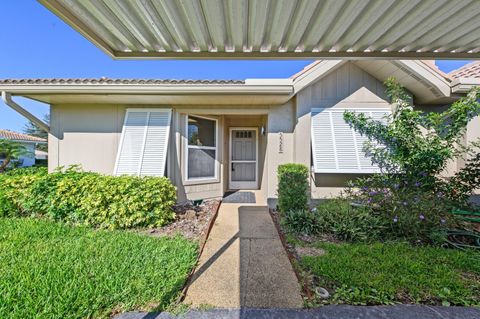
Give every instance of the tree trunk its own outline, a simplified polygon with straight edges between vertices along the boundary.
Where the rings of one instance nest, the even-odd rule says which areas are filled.
[[[11,156],[7,155],[7,156],[3,161],[0,166],[0,173],[3,173],[6,169],[11,160]]]

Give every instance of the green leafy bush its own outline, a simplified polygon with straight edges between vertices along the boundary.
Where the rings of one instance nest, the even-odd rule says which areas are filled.
[[[379,174],[365,178],[360,178],[351,184],[351,188],[346,190],[347,197],[354,202],[364,204],[377,212],[385,227],[383,231],[383,237],[393,239],[420,240],[431,243],[430,239],[433,232],[455,226],[455,221],[450,212],[453,207],[453,203],[445,197],[444,193],[432,190],[428,187],[423,187],[421,181],[412,182],[400,175],[393,176],[385,174]]]
[[[0,217],[10,217],[23,215],[22,202],[28,199],[30,195],[29,190],[31,185],[42,177],[47,175],[47,168],[36,168],[30,167],[28,168],[19,168],[10,170],[0,175]]]
[[[1,177],[2,181],[0,188],[0,216],[39,216],[74,224],[83,224],[96,227],[113,229],[124,228],[162,226],[173,220],[175,215],[172,208],[176,201],[176,189],[167,178],[123,176],[117,177],[79,171],[75,166],[62,172],[58,171],[47,175],[44,170],[37,169],[36,173],[13,172]]]
[[[361,113],[346,112],[343,117],[355,130],[368,138],[368,142],[364,146],[364,152],[381,168],[382,173],[358,179],[351,184],[347,192],[351,199],[371,207],[380,213],[389,225],[389,234],[395,237],[403,237],[411,240],[426,239],[440,228],[453,224],[450,212],[453,207],[463,207],[478,184],[479,178],[478,160],[475,156],[466,168],[453,178],[442,177],[442,173],[446,168],[449,161],[459,159],[479,148],[475,142],[465,146],[463,139],[468,122],[480,113],[479,88],[474,89],[465,97],[452,104],[446,111],[439,113],[433,112],[425,113],[416,109],[407,93],[393,78],[386,81],[387,93],[392,102],[394,111],[386,123],[369,117]]]
[[[306,166],[299,164],[286,164],[278,166],[278,209],[282,212],[287,212],[293,210],[303,210],[307,208],[308,204],[309,176],[309,171]]]
[[[282,214],[282,224],[290,231],[296,234],[314,235],[319,233],[320,228],[317,223],[316,216],[310,211],[306,209],[301,210],[291,210],[286,212]]]
[[[472,191],[478,188],[480,184],[480,152],[472,152],[472,154],[468,154],[465,165],[462,169],[458,171],[455,175],[448,179],[448,182],[444,183],[442,189],[445,194],[461,207],[462,206],[466,208],[472,204],[469,202]]]
[[[316,221],[320,231],[325,234],[330,234],[334,236],[338,239],[352,242],[357,241],[366,241],[378,239],[384,227],[381,217],[375,214],[372,210],[367,207],[353,207],[349,201],[341,199],[325,200],[317,206],[315,210]]]

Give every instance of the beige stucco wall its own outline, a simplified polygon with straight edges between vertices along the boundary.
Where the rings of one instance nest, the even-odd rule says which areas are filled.
[[[116,154],[120,137],[126,105],[83,105],[70,104],[66,105],[52,105],[50,114],[51,118],[51,131],[49,135],[49,172],[60,166],[66,166],[78,164],[82,166],[84,170],[98,172],[104,174],[112,174],[114,169]]]

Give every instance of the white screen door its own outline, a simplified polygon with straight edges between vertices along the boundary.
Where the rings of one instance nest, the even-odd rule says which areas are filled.
[[[229,189],[258,189],[258,184],[257,178],[258,172],[258,128],[230,128],[230,158]]]

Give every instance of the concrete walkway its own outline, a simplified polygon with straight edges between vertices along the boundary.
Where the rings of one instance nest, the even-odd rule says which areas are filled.
[[[268,210],[267,206],[254,204],[228,204],[222,203],[215,223],[212,229],[194,274],[184,302],[193,306],[208,305],[220,308],[237,308],[244,307],[267,308],[300,308],[303,304],[299,284],[281,242]]]

